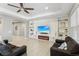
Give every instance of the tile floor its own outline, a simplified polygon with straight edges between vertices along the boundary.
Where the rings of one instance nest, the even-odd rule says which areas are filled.
[[[11,43],[18,46],[26,45],[27,47],[27,56],[50,56],[50,48],[53,44],[54,42],[49,41],[45,40],[33,39],[25,39],[22,37],[13,37],[12,42]]]

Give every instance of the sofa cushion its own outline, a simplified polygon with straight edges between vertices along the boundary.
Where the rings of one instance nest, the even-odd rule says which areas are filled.
[[[19,56],[23,54],[24,53],[26,53],[26,46],[24,46],[14,49],[13,54],[12,52],[11,56]]]
[[[10,48],[6,45],[0,45],[0,54],[5,55],[5,56],[10,54],[12,52]]]
[[[79,45],[77,44],[76,43],[73,47],[73,44],[71,48],[73,49],[68,50],[72,53],[79,53]]]
[[[68,38],[67,36],[65,40],[67,44],[67,50],[71,53],[78,53],[79,51],[79,45],[75,40],[68,36]]]

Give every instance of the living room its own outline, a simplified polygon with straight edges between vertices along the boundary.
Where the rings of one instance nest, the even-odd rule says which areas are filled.
[[[0,49],[3,49],[0,51],[0,55],[3,56],[72,56],[76,55],[75,56],[79,54],[77,48],[78,49],[78,47],[77,47],[79,42],[78,37],[79,39],[79,31],[78,33],[79,27],[78,29],[79,25],[79,4],[77,3],[0,3],[0,44],[1,42],[0,47],[1,45]],[[69,44],[67,45],[74,46],[72,48],[68,47],[68,48],[66,43],[62,43],[60,46],[60,42],[66,42],[64,41],[68,39],[72,41],[69,41],[69,43],[74,44],[75,44],[76,45],[71,45]],[[73,52],[70,50],[67,52],[63,52],[60,50],[66,50],[69,48],[69,49],[74,49],[74,50],[73,51],[75,52]],[[6,46],[5,49],[3,46]],[[7,46],[8,48],[7,50],[6,48]],[[75,50],[74,48],[75,47],[76,48],[76,49]],[[63,46],[64,44],[64,48]]]

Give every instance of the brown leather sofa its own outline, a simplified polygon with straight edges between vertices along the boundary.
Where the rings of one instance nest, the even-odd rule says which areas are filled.
[[[64,41],[60,40],[56,40],[56,41],[52,47],[50,49],[50,55],[53,56],[78,56],[79,54],[79,45],[75,40],[68,36],[67,36]],[[66,42],[67,46],[67,50],[57,48],[60,46],[62,46],[60,45],[64,42]]]

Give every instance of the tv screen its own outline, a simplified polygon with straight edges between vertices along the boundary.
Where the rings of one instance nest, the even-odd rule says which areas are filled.
[[[38,30],[39,32],[45,34],[43,33],[48,34],[49,32],[49,26],[38,26]]]

